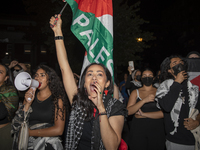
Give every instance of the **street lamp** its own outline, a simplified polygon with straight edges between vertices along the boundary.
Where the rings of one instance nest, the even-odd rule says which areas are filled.
[[[137,42],[142,42],[143,38],[136,38]]]

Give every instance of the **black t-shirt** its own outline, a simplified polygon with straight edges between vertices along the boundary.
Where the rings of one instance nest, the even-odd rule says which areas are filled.
[[[89,150],[91,149],[91,145],[92,129],[92,125],[94,124],[92,124],[95,118],[94,116],[90,121],[85,121],[83,127],[82,135],[80,141],[79,140],[78,150]],[[117,105],[122,102],[118,101],[112,106],[112,110],[110,116],[110,117],[113,116],[121,115],[124,116],[125,112],[124,114],[124,110],[117,110]]]
[[[9,122],[8,119],[8,112],[6,108],[4,103],[2,102],[0,102],[0,125],[3,124],[5,124]]]
[[[48,123],[52,124],[53,122],[53,107],[52,96],[51,96],[45,100],[44,101],[40,101],[36,98],[38,97],[36,95],[35,98],[31,106],[33,111],[30,115],[29,122],[30,125],[34,125],[40,123]]]

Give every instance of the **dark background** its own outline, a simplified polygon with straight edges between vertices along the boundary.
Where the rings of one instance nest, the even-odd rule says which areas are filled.
[[[197,0],[142,0],[140,6],[140,10],[137,14],[145,20],[149,21],[149,23],[141,26],[141,29],[155,33],[154,34],[155,40],[148,43],[152,46],[151,47],[138,54],[143,58],[139,63],[136,64],[135,68],[149,67],[156,71],[159,69],[160,64],[163,60],[165,58],[173,54],[178,54],[184,57],[191,51],[199,51],[199,47],[200,37],[199,39],[200,31],[200,14]],[[24,4],[21,0],[10,0],[8,1],[3,1],[0,7],[0,13],[12,18],[12,14],[27,15]],[[128,2],[130,6],[136,2],[138,2],[134,0],[124,0],[124,2]],[[127,72],[127,66],[117,67],[123,72]],[[79,56],[78,60],[82,61],[81,57]],[[51,1],[46,0],[46,3],[49,3]],[[45,11],[49,11],[44,9],[44,14],[45,16]],[[50,16],[46,16],[46,18],[50,18]],[[119,75],[120,81],[121,79],[121,75]]]

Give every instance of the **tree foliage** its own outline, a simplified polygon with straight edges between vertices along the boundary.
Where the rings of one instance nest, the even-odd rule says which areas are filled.
[[[115,65],[127,65],[129,60],[133,60],[137,63],[138,60],[142,60],[142,58],[138,55],[137,54],[141,52],[145,49],[151,47],[146,43],[149,41],[154,39],[153,34],[153,33],[147,31],[143,31],[141,28],[142,25],[148,23],[148,21],[146,21],[136,14],[138,13],[140,9],[139,10],[140,1],[136,2],[134,5],[128,6],[126,2],[124,3],[123,4],[123,0],[115,0],[114,2],[113,0],[114,20],[114,51],[113,49],[114,55],[114,61]],[[141,42],[137,42],[136,38],[141,38],[144,40]]]

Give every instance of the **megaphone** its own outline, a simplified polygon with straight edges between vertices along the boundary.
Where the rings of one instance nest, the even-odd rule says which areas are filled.
[[[42,85],[36,80],[31,78],[30,74],[26,72],[22,72],[20,73],[15,77],[14,84],[17,89],[17,90],[21,91],[25,91],[26,90],[30,87],[34,89],[39,87]]]

